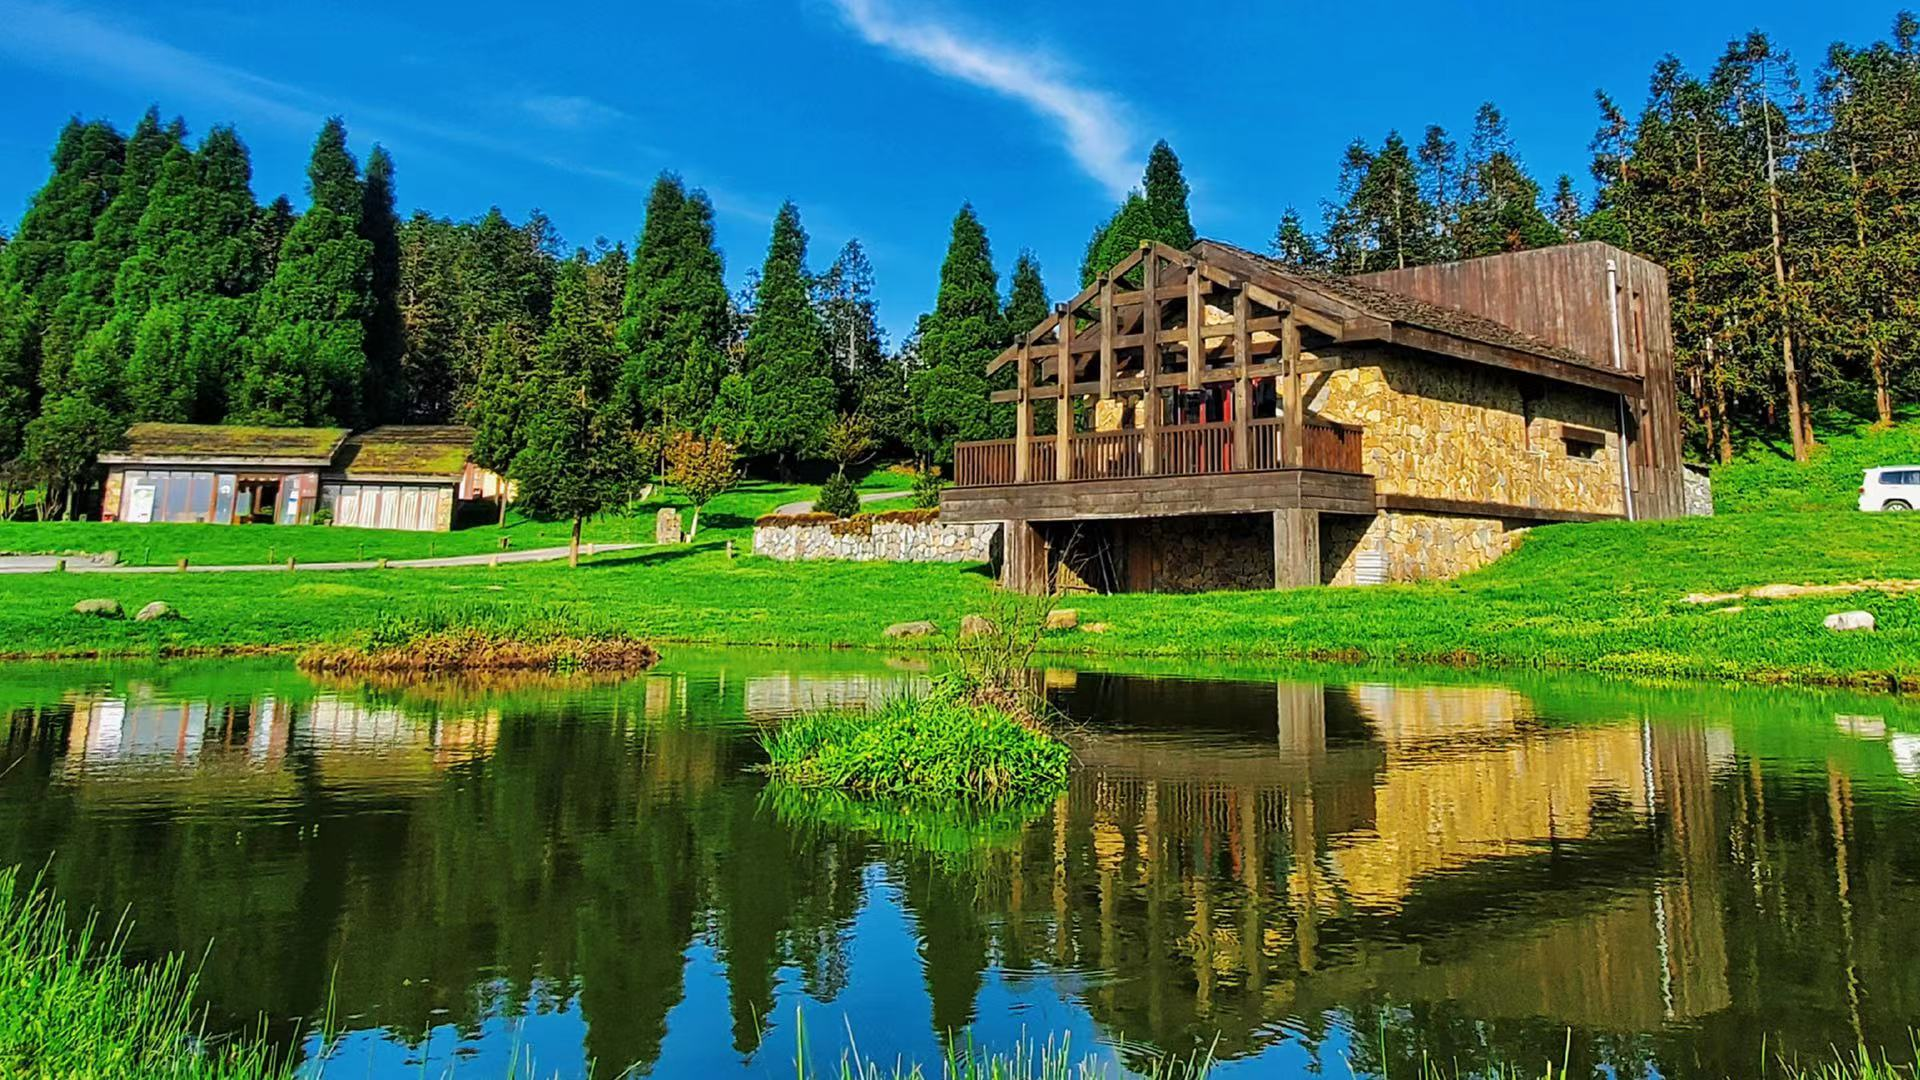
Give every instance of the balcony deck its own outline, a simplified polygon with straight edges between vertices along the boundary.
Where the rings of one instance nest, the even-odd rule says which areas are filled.
[[[1065,440],[1064,461],[1060,441],[1052,435],[1030,439],[1024,463],[1017,440],[960,443],[956,448],[955,485],[942,495],[942,518],[958,522],[1005,520],[1046,521],[1262,512],[1283,509],[1307,509],[1333,513],[1372,514],[1375,509],[1374,482],[1362,471],[1359,428],[1315,422],[1306,423],[1298,455],[1288,455],[1280,420],[1249,421],[1244,455],[1236,463],[1234,424],[1218,423],[1074,434]]]

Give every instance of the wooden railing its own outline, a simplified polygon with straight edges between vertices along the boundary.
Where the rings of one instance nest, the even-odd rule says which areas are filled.
[[[1177,425],[1157,429],[1152,456],[1147,453],[1146,432],[1136,429],[1108,432],[1075,433],[1068,441],[1070,480],[1129,479],[1152,475],[1181,476],[1274,470],[1287,467],[1283,445],[1284,425],[1280,419],[1260,419],[1249,422],[1247,461],[1235,462],[1233,424],[1225,423]],[[1356,474],[1362,472],[1361,428],[1310,419],[1305,425],[1299,467]],[[955,484],[965,487],[1008,485],[1018,482],[1016,439],[958,443],[955,454]],[[1027,482],[1042,483],[1059,481],[1056,437],[1049,435],[1030,439]]]

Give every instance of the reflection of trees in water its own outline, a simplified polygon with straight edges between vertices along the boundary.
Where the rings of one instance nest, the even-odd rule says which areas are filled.
[[[1774,1047],[1810,1055],[1855,1038],[1897,1047],[1920,999],[1905,949],[1920,858],[1908,804],[1873,787],[1865,748],[1834,735],[1788,749],[1687,721],[1683,698],[1653,723],[1543,723],[1529,697],[1498,688],[1311,687],[1083,678],[1060,698],[1070,713],[1099,715],[1069,791],[1029,823],[897,828],[769,804],[751,739],[704,723],[813,694],[799,683],[664,676],[583,692],[531,686],[503,696],[401,691],[329,696],[283,684],[258,697],[239,687],[174,716],[198,731],[169,743],[130,693],[111,741],[84,697],[15,711],[6,732],[15,774],[0,780],[0,860],[37,864],[53,849],[55,883],[78,904],[136,905],[135,945],[153,951],[215,941],[204,983],[235,1020],[318,1016],[332,981],[340,1015],[415,1039],[442,1022],[473,1032],[488,1013],[578,996],[593,1060],[622,1064],[657,1060],[691,943],[708,937],[725,963],[733,1047],[751,1052],[785,966],[819,999],[846,987],[850,928],[874,864],[885,864],[917,929],[931,1021],[943,1030],[969,1024],[989,964],[1014,982],[1060,978],[1106,1031],[1179,1053],[1214,1045],[1229,1058],[1348,1025],[1355,1067],[1405,1076],[1420,1054],[1461,1066],[1558,1060],[1571,1028],[1575,1071],[1730,1072],[1751,1063],[1762,1031]]]

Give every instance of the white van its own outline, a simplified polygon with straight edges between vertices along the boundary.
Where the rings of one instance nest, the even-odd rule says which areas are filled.
[[[1898,466],[1865,469],[1858,505],[1861,511],[1908,511],[1920,505],[1920,466]]]

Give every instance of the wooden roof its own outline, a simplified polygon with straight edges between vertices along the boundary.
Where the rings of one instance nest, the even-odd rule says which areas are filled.
[[[1201,240],[1193,249],[1197,258],[1243,274],[1280,292],[1291,292],[1299,304],[1321,308],[1343,320],[1342,341],[1384,340],[1426,351],[1636,396],[1642,383],[1638,376],[1483,316],[1428,302],[1353,279],[1289,265],[1215,240]]]
[[[289,428],[231,425],[204,425],[145,422],[132,425],[125,434],[123,451],[101,454],[99,460],[107,464],[139,464],[228,462],[238,464],[328,466],[348,434],[347,428]]]
[[[1024,346],[1032,349],[1035,363],[1048,378],[1056,374],[1056,345],[1062,320],[1071,316],[1077,326],[1067,350],[1077,357],[1092,355],[1106,327],[1092,327],[1105,283],[1133,273],[1144,258],[1172,273],[1181,263],[1198,272],[1206,291],[1244,287],[1262,309],[1292,314],[1301,324],[1342,344],[1379,342],[1639,398],[1644,384],[1638,372],[1622,370],[1487,317],[1352,279],[1291,266],[1219,241],[1203,240],[1186,252],[1149,243],[1021,336],[988,366],[989,374],[1015,361]],[[1177,275],[1159,280],[1162,299],[1179,303]],[[1139,292],[1116,293],[1115,302],[1136,305],[1131,320],[1138,322]],[[1210,322],[1201,337],[1213,342],[1219,324]],[[1255,331],[1271,320],[1255,318]],[[1123,330],[1117,341],[1132,342]]]
[[[389,425],[371,429],[348,438],[339,459],[339,471],[351,479],[387,478],[405,479],[457,480],[463,472],[471,452],[473,433],[470,427],[450,425]]]

